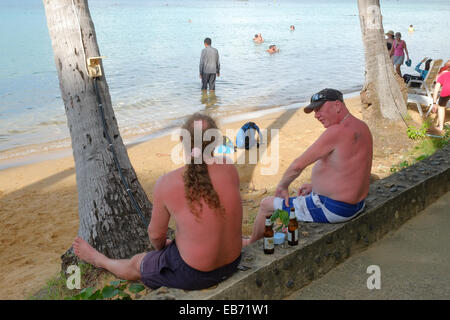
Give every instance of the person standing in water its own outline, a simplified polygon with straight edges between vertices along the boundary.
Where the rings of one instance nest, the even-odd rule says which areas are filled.
[[[205,48],[202,50],[201,55],[199,66],[199,73],[202,80],[202,90],[207,90],[208,86],[210,91],[214,91],[215,89],[216,74],[218,78],[220,75],[220,67],[219,54],[217,49],[212,47],[211,44],[212,42],[210,38],[204,38],[204,44]]]

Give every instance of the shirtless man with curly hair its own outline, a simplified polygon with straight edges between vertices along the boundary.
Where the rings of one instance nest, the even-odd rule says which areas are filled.
[[[217,129],[215,122],[208,116],[197,113],[188,118],[183,128],[188,133],[180,138],[187,156],[187,164],[160,177],[154,188],[152,216],[148,231],[150,241],[156,250],[151,252],[138,254],[130,259],[109,259],[89,245],[86,241],[77,237],[73,244],[75,254],[82,260],[98,267],[106,269],[122,279],[131,280],[141,280],[144,284],[153,289],[163,286],[188,290],[201,289],[212,286],[225,279],[235,272],[240,261],[242,245],[242,211],[238,173],[233,164],[225,164],[204,150],[215,150],[207,146],[213,142],[201,140],[200,145],[194,141],[195,132],[200,132],[202,137],[207,129]],[[175,241],[166,240],[170,217],[174,219],[176,224]]]

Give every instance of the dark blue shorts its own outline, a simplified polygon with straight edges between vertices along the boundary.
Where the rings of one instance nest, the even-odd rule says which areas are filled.
[[[152,289],[156,289],[162,286],[187,290],[196,290],[208,288],[226,279],[236,271],[237,267],[240,262],[241,256],[231,263],[212,271],[205,272],[194,269],[185,263],[179,253],[174,239],[170,245],[161,250],[152,251],[146,254],[143,259],[140,266],[141,280],[145,285]]]

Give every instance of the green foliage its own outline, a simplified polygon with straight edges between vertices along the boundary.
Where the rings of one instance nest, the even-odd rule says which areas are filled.
[[[442,138],[436,139],[432,139],[434,140],[434,144],[437,149],[440,149],[444,147],[450,143],[450,127],[446,126],[444,128],[444,134]]]
[[[390,166],[390,172],[396,172],[428,157],[435,153],[437,150],[441,149],[450,143],[450,127],[444,127],[444,133],[443,137],[439,137],[427,136],[427,130],[431,125],[429,121],[426,121],[420,129],[410,126],[407,130],[409,138],[416,140],[421,140],[419,144],[413,148],[416,150],[410,155],[414,158],[409,161],[406,160],[398,164]]]
[[[140,292],[144,290],[145,288],[144,286],[138,283],[134,283],[130,285],[129,290],[130,292],[135,294]]]
[[[286,228],[289,222],[289,214],[287,211],[279,209],[278,209],[272,214],[271,219],[271,221],[274,222],[279,218],[282,224],[276,231],[280,230],[283,226]]]
[[[425,122],[424,122],[420,128],[416,128],[415,126],[408,126],[407,130],[407,134],[409,138],[414,140],[421,139],[425,138],[429,127],[430,127],[430,123],[427,121]]]
[[[411,163],[410,165],[409,162],[406,160],[396,165],[391,166],[390,171],[391,172],[396,172],[405,168],[413,164]]]
[[[110,284],[105,286],[101,289],[94,291],[94,288],[91,287],[85,288],[75,295],[65,298],[65,300],[101,300],[105,299],[122,300],[131,300],[131,296],[125,291],[128,288],[129,291],[134,294],[138,293],[144,290],[146,288],[142,285],[137,283],[131,283],[129,287],[128,286],[129,282],[125,280],[118,280],[116,281],[111,281]]]

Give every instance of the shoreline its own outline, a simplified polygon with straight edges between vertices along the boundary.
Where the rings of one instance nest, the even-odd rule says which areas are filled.
[[[4,150],[0,152],[0,156],[6,154],[5,158],[0,158],[0,172],[7,169],[14,168],[45,161],[59,159],[71,156],[72,152],[70,137],[69,138],[51,141],[40,144],[32,144]],[[221,117],[213,116],[217,121],[219,126],[241,121],[244,119],[256,119],[273,114],[292,109],[301,109],[310,102],[307,101],[281,106],[276,106],[265,108],[259,110],[247,109],[238,113]],[[134,134],[135,135],[122,136],[125,145],[127,149],[131,147],[159,137],[171,135],[179,126],[172,125],[144,135]],[[359,95],[359,91],[344,93],[344,100],[352,98]],[[37,150],[33,151],[34,146]],[[12,154],[11,156],[7,156],[8,154]]]

